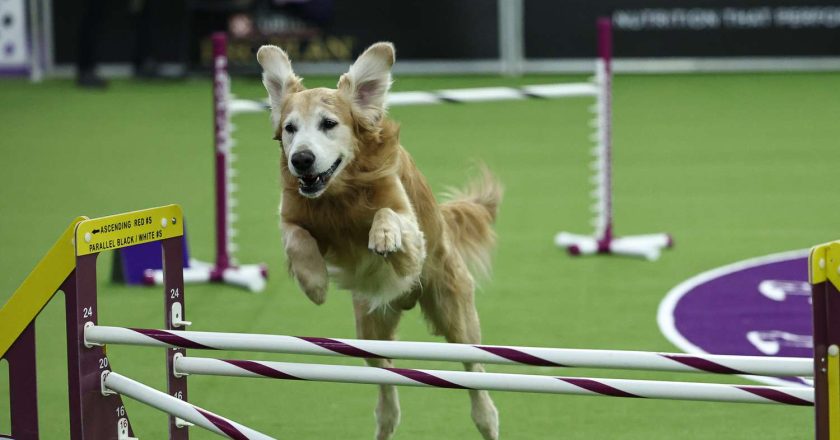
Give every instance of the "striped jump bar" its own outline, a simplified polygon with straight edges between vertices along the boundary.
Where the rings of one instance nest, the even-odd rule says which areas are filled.
[[[103,388],[128,397],[206,429],[223,437],[240,440],[276,440],[271,437],[237,423],[145,385],[114,372],[108,372],[103,379]]]
[[[803,406],[814,406],[814,389],[800,387],[778,387],[617,379],[586,378],[512,374],[368,367],[259,361],[179,357],[174,362],[174,370],[179,374],[190,374],[317,381],[347,383],[355,383],[461,389],[621,397],[745,403],[779,404]]]
[[[389,106],[416,105],[448,103],[461,103],[518,100],[530,98],[540,98],[547,99],[573,97],[596,96],[600,90],[595,83],[568,83],[529,85],[520,87],[493,87],[450,89],[434,91],[417,91],[393,92],[388,95],[387,102]],[[233,99],[228,102],[228,109],[232,114],[266,112],[270,107],[266,101],[241,99]]]
[[[654,352],[518,347],[421,342],[341,339],[273,335],[183,331],[97,326],[86,328],[85,338],[88,344],[114,344],[201,349],[375,358],[487,363],[492,364],[514,364],[551,367],[623,369],[790,377],[791,376],[813,376],[813,360],[809,358],[713,355],[694,355]]]

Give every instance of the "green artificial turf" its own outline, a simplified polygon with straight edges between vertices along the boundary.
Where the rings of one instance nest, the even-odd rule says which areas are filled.
[[[800,248],[840,237],[840,211],[835,181],[840,133],[840,76],[833,74],[618,76],[615,80],[615,214],[618,234],[671,231],[678,245],[656,262],[610,257],[571,258],[551,243],[557,231],[589,232],[588,99],[548,100],[392,108],[391,115],[402,123],[402,140],[436,191],[465,182],[470,161],[485,160],[507,188],[498,224],[499,242],[493,279],[485,282],[477,297],[485,343],[673,351],[654,321],[659,301],[672,286],[701,271],[749,257]],[[167,83],[114,82],[105,92],[82,91],[66,80],[35,85],[20,81],[0,81],[0,303],[5,301],[75,215],[99,216],[170,203],[181,203],[188,218],[191,255],[210,260],[213,253],[212,135],[209,79]],[[278,227],[278,150],[265,115],[236,117],[240,261],[267,263],[272,274],[266,291],[258,295],[219,285],[188,285],[186,310],[195,330],[354,337],[350,295],[334,288],[321,308],[310,304],[286,275]],[[525,394],[492,392],[500,412],[503,439],[696,439],[807,439],[814,426],[809,408]],[[374,436],[375,386],[270,381],[257,379],[192,377],[189,390],[191,402],[279,438],[364,439]],[[37,321],[41,426],[43,439],[67,439],[66,363],[62,296],[58,294]],[[467,392],[400,388],[403,417],[396,439],[480,438],[470,419]],[[160,328],[162,298],[159,289],[109,284],[110,253],[100,258],[100,321],[106,325]],[[164,387],[164,354],[156,348],[109,347],[113,369],[159,389]],[[513,80],[494,77],[398,77],[395,91],[576,80],[581,78],[540,76]],[[744,379],[674,374],[489,366],[487,371],[736,382]],[[165,439],[166,421],[162,414],[128,399],[126,408],[141,439]],[[417,309],[405,314],[399,334],[405,340],[432,340]],[[359,364],[358,360],[221,352],[201,355]],[[256,79],[236,79],[232,87],[240,97],[263,97],[263,89]],[[0,422],[8,426],[7,384],[0,378]],[[399,367],[458,368],[444,363],[398,361]],[[192,439],[216,438],[194,427]],[[332,85],[335,81],[315,78],[308,85]]]

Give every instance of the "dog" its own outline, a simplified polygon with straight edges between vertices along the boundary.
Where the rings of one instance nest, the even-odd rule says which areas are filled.
[[[464,189],[455,191],[440,205],[408,152],[399,143],[399,125],[387,116],[386,98],[391,84],[391,68],[396,58],[393,44],[381,41],[366,49],[339,80],[336,89],[320,88],[306,89],[293,71],[288,55],[277,46],[265,45],[256,52],[269,98],[275,140],[280,141],[282,196],[280,206],[282,236],[290,273],[310,300],[319,305],[325,301],[330,277],[342,288],[352,292],[358,338],[393,341],[401,313],[418,303],[433,332],[454,343],[480,344],[480,325],[474,302],[475,276],[489,271],[490,254],[496,240],[493,227],[502,195],[502,186],[486,169]],[[390,440],[399,422],[400,412],[396,387],[383,384],[375,411],[377,440]],[[487,391],[470,390],[472,418],[484,439],[498,439],[498,412]],[[365,359],[369,366],[392,367],[390,359]],[[484,372],[482,364],[464,363],[467,371]]]

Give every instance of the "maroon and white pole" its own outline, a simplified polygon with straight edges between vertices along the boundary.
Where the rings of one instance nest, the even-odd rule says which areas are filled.
[[[273,440],[275,439],[238,423],[159,391],[114,372],[110,371],[104,374],[101,380],[103,394],[117,393],[126,396],[210,431],[226,438],[242,440]]]
[[[460,344],[431,342],[365,340],[256,334],[201,332],[95,326],[87,328],[85,337],[88,343],[113,344],[200,349],[376,358],[528,365],[550,367],[620,369],[774,376],[810,376],[813,372],[813,361],[809,358],[793,358],[754,356],[700,355],[614,350],[573,349]]]
[[[237,204],[234,195],[236,188],[234,180],[235,171],[233,164],[236,158],[232,151],[235,143],[231,136],[234,127],[230,120],[233,112],[231,106],[230,79],[228,74],[227,37],[222,31],[212,34],[213,66],[213,78],[214,162],[215,236],[215,261],[210,263],[190,258],[189,267],[184,268],[184,281],[188,283],[219,282],[241,286],[255,292],[261,291],[266,287],[267,267],[263,264],[255,264],[239,265],[234,256],[236,246],[234,239],[236,232],[234,225],[236,215],[233,208]],[[158,284],[164,283],[162,270],[153,270],[148,273],[149,281]]]
[[[804,406],[813,406],[814,389],[802,387],[777,387],[681,382],[590,378],[511,374],[367,367],[315,364],[182,357],[175,360],[175,369],[180,374],[194,374],[296,380],[395,385],[457,389],[524,392],[620,397],[747,403],[782,404]]]
[[[612,239],[612,224],[613,220],[612,209],[612,69],[612,30],[611,19],[602,17],[597,20],[598,44],[598,59],[596,63],[596,79],[601,91],[597,98],[598,138],[598,159],[596,191],[598,196],[596,200],[596,226],[595,235],[598,240],[599,253],[609,251],[609,246]]]
[[[592,150],[595,159],[592,165],[594,173],[592,177],[594,205],[592,206],[594,231],[592,235],[583,235],[566,232],[559,232],[554,239],[556,245],[566,248],[571,255],[616,254],[640,257],[650,260],[657,260],[662,249],[674,246],[670,235],[662,233],[618,237],[614,235],[613,214],[613,192],[612,169],[613,151],[612,117],[613,43],[611,18],[602,17],[597,20],[597,40],[598,54],[595,64],[595,76],[593,84],[597,90],[595,94],[596,102],[593,108],[594,117],[592,126],[596,129],[592,137],[596,145]]]
[[[215,207],[216,235],[216,257],[213,278],[221,278],[220,271],[231,265],[229,247],[229,225],[230,207],[228,203],[232,189],[228,181],[228,175],[229,163],[235,158],[230,154],[231,144],[228,109],[228,103],[230,92],[230,83],[227,71],[227,39],[225,34],[221,32],[212,34],[213,60],[213,88],[215,171]]]
[[[164,324],[167,329],[178,329],[190,324],[186,319],[185,311],[184,280],[182,267],[184,242],[180,236],[161,241],[164,282]],[[174,374],[174,364],[173,360],[175,355],[186,356],[185,348],[176,347],[164,351],[167,382],[167,390],[169,395],[184,401],[189,401],[186,377],[180,377]],[[182,424],[173,414],[169,416],[169,440],[188,440],[189,436],[187,427]]]
[[[191,258],[188,267],[183,268],[183,276],[186,283],[220,282],[244,287],[255,292],[262,291],[266,287],[267,267],[263,264],[239,264],[235,257],[236,245],[234,238],[237,232],[234,226],[237,217],[234,211],[236,185],[234,181],[235,171],[234,164],[236,157],[232,150],[236,144],[231,135],[234,128],[230,117],[236,112],[232,105],[233,101],[230,90],[230,78],[228,73],[227,36],[222,31],[212,34],[213,120],[214,177],[215,223],[215,261],[211,263]],[[146,275],[148,283],[163,284],[163,270],[148,270]]]

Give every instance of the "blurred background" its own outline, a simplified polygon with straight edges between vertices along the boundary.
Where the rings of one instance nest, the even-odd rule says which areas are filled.
[[[358,54],[374,41],[389,40],[397,46],[393,92],[586,82],[596,68],[596,18],[611,18],[615,56],[612,106],[615,231],[620,235],[669,231],[677,244],[656,262],[611,256],[573,258],[552,242],[557,231],[590,232],[592,97],[392,106],[389,115],[401,124],[401,140],[437,194],[467,181],[471,162],[485,161],[507,187],[497,226],[499,237],[492,278],[482,282],[477,297],[485,344],[678,351],[656,323],[657,308],[670,289],[698,273],[748,258],[808,247],[840,238],[840,208],[836,180],[840,141],[840,0],[171,0],[0,0],[0,303],[4,303],[68,223],[79,215],[94,217],[172,203],[185,207],[191,256],[212,262],[215,248],[212,32],[227,33],[231,92],[241,99],[259,101],[266,98],[253,53],[263,43],[283,46],[307,87],[333,87]],[[262,294],[218,283],[186,286],[186,308],[193,330],[354,337],[351,295],[332,286],[325,306],[311,305],[287,274],[278,228],[279,154],[267,113],[236,114],[236,258],[244,263],[266,263],[270,276]],[[630,439],[799,439],[811,436],[814,415],[810,408],[493,393],[501,414],[501,438]],[[376,387],[209,377],[190,378],[190,401],[279,438],[372,438]],[[37,326],[42,439],[69,438],[62,295],[42,311]],[[466,392],[401,388],[403,418],[396,439],[477,438]],[[111,281],[112,254],[99,257],[101,324],[158,329],[162,325],[160,289]],[[107,352],[116,370],[161,390],[165,386],[163,356],[154,349],[115,347]],[[489,365],[487,371],[751,383],[743,378]],[[166,416],[130,400],[126,405],[139,438],[166,438]],[[404,314],[400,339],[434,341],[417,309]],[[219,352],[218,357],[320,361],[325,358]],[[397,367],[458,368],[442,363],[405,361]],[[0,397],[0,428],[8,426],[8,401]],[[9,387],[0,361],[0,396]],[[703,318],[714,325],[719,317],[714,310]],[[805,301],[788,314],[809,312]],[[214,438],[194,428],[193,439]],[[327,361],[359,366],[353,358]]]
[[[3,0],[3,50],[0,67],[11,70],[31,68],[52,77],[73,75],[73,67],[84,57],[96,63],[105,76],[124,76],[132,70],[169,76],[206,73],[211,57],[209,34],[216,29],[231,33],[230,62],[236,72],[253,73],[257,67],[252,55],[258,45],[268,43],[284,46],[302,73],[339,73],[363,48],[380,39],[392,40],[399,49],[398,73],[465,73],[504,74],[584,72],[593,52],[592,24],[597,16],[611,16],[621,37],[616,42],[621,71],[634,72],[837,69],[839,22],[836,0],[784,1],[700,0],[688,2],[661,0],[618,1],[484,0],[440,0],[391,2],[384,0],[341,1],[337,0],[128,0],[107,2],[100,0],[35,1]]]

